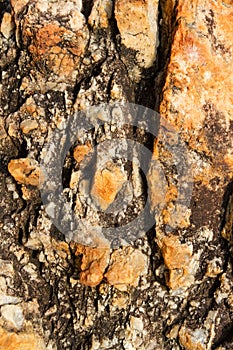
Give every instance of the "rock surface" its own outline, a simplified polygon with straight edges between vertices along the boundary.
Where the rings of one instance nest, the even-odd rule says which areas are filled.
[[[117,0],[115,4],[115,14],[118,28],[120,32],[122,44],[127,48],[136,51],[136,58],[139,65],[144,68],[148,68],[153,65],[156,58],[156,50],[159,43],[158,38],[158,0],[147,0],[143,1],[139,0],[131,0],[127,2]]]
[[[46,348],[45,344],[41,338],[40,338],[36,335],[32,333],[20,333],[6,332],[4,329],[0,328],[0,349],[3,350],[46,350]]]
[[[0,0],[0,63],[1,73],[0,96],[0,298],[0,350],[17,350],[38,349],[49,350],[100,349],[227,350],[233,348],[232,328],[233,320],[232,236],[233,214],[233,121],[232,30],[233,4],[231,0],[217,1],[132,0],[128,1],[93,0],[65,0],[63,4],[57,0]],[[65,199],[68,209],[64,216],[58,209],[57,217],[64,230],[49,216],[49,210],[42,201],[39,187],[40,161],[50,156],[54,168],[50,180],[51,188],[56,192],[55,176],[58,165],[57,150],[64,153],[63,171],[60,175],[61,196],[50,202],[50,213]],[[158,110],[162,116],[157,139],[143,129],[148,124],[150,113],[147,109],[137,115],[141,128],[131,127],[132,117],[127,108],[122,113],[129,124],[123,125],[119,121],[120,109],[114,108],[90,114],[90,106],[117,101],[140,104]],[[151,163],[134,145],[127,153],[132,154],[132,162],[126,157],[120,158],[111,142],[126,139],[138,142],[153,151]],[[69,123],[68,133],[75,132],[71,117],[81,125],[93,125],[88,131],[75,133],[74,144],[69,150],[65,150],[67,139],[63,128]],[[137,221],[137,227],[128,225],[143,212],[148,198],[155,225],[146,231],[144,219]],[[108,165],[99,168],[101,153],[95,146],[107,142],[111,145],[101,150],[113,155]],[[44,151],[44,146],[55,139],[55,131],[59,130],[61,137],[50,155]],[[175,153],[171,146],[180,140],[186,152]],[[75,232],[73,223],[69,216],[71,210],[80,225]],[[80,224],[81,218],[89,223],[88,229]],[[119,235],[107,232],[118,228]],[[144,164],[145,174],[139,168]]]
[[[103,279],[105,271],[108,265],[110,256],[110,252],[108,249],[100,248],[91,248],[82,246],[78,246],[75,254],[78,256],[82,254],[82,262],[80,267],[81,269],[80,278],[80,282],[90,287],[94,287],[100,284]]]
[[[159,243],[163,256],[165,265],[169,270],[169,275],[167,283],[171,289],[178,289],[191,286],[195,280],[195,274],[198,267],[196,262],[193,256],[193,250],[192,245],[184,244],[180,244],[178,237],[170,235],[161,240]]]
[[[25,184],[35,186],[39,186],[39,184],[40,170],[38,164],[35,160],[27,158],[23,159],[22,157],[22,159],[18,159],[12,160],[9,162],[8,169],[11,174],[15,179],[18,183]]]
[[[113,201],[127,179],[126,175],[122,171],[120,168],[112,163],[108,163],[104,169],[98,169],[95,175],[91,192],[91,195],[95,201],[99,206],[102,210],[106,210]]]
[[[6,39],[8,39],[13,35],[14,29],[14,22],[11,14],[7,12],[5,12],[3,16],[2,23],[1,21],[1,26],[0,30],[3,35]]]
[[[127,286],[137,286],[140,276],[146,273],[147,269],[147,261],[146,256],[138,250],[134,250],[131,246],[121,250],[120,249],[112,253],[111,256],[110,264],[105,276],[109,284],[113,285],[120,290],[127,290]]]

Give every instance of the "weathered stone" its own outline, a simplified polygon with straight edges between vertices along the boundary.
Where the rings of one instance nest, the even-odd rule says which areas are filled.
[[[179,332],[179,340],[181,344],[185,349],[186,350],[204,350],[208,349],[207,344],[207,333],[205,330],[201,329],[197,329],[194,331],[192,331],[186,328],[187,327],[182,327],[180,331]]]
[[[128,299],[127,296],[118,296],[116,294],[113,298],[112,303],[113,307],[117,308],[118,309],[126,309],[128,303]]]
[[[165,264],[169,270],[169,277],[167,281],[168,286],[172,289],[177,289],[181,288],[188,287],[194,283],[195,278],[195,274],[197,267],[197,265],[193,256],[193,249],[191,245],[185,244],[181,244],[177,236],[170,235],[170,236],[165,237],[158,243],[162,251],[163,256]]]
[[[29,5],[26,17],[21,18],[20,25],[21,32],[19,32],[19,22],[17,14],[21,11],[23,7],[28,5],[28,1],[19,2],[12,0],[12,6],[15,13],[15,19],[17,27],[17,31],[18,45],[20,42],[19,35],[22,35],[22,39],[24,43],[28,48],[34,63],[43,65],[43,62],[46,62],[46,68],[58,76],[64,82],[68,81],[73,82],[78,72],[78,65],[80,60],[80,56],[83,54],[89,38],[89,33],[85,22],[85,18],[81,12],[82,8],[80,0],[67,1],[65,6],[60,6],[56,1],[50,2],[46,4],[43,0],[39,0],[34,2],[37,9],[36,13]],[[41,12],[40,21],[38,21],[38,10]],[[49,13],[50,17],[49,23],[46,17]],[[43,80],[42,74],[40,79]]]
[[[0,349],[3,350],[46,350],[46,347],[44,341],[40,337],[35,334],[31,333],[20,333],[8,332],[6,331],[2,328],[0,328]]]
[[[24,321],[23,311],[21,307],[17,305],[5,305],[1,307],[1,316],[8,322],[9,326],[13,327],[17,329],[21,329],[23,325]]]
[[[225,224],[222,230],[222,234],[225,239],[232,243],[233,241],[233,230],[232,232],[233,224],[233,194],[232,194],[229,199],[226,210],[225,217]]]
[[[91,193],[92,197],[102,210],[106,210],[113,201],[127,179],[126,174],[122,172],[122,171],[118,166],[113,163],[108,162],[106,168],[102,169],[96,171],[92,188]]]
[[[1,292],[0,293],[0,306],[10,304],[18,304],[20,301],[20,299],[16,297],[11,296],[4,294]],[[1,289],[1,282],[0,284],[0,291]]]
[[[89,144],[85,145],[77,145],[74,149],[74,154],[73,152],[74,158],[78,164],[79,163],[80,163],[90,151],[91,149],[91,145]]]
[[[99,285],[102,280],[107,266],[109,261],[110,254],[110,250],[107,248],[96,248],[86,247],[78,245],[76,252],[75,251],[76,256],[82,255],[81,271],[80,276],[80,282],[86,285],[93,287]]]
[[[147,258],[140,250],[136,250],[131,247],[124,247],[126,248],[119,249],[115,251],[111,254],[110,266],[104,276],[107,280],[109,284],[113,285],[120,290],[127,290],[127,286],[137,286],[139,279],[141,275],[146,273],[147,269]]]
[[[11,14],[7,12],[6,11],[3,15],[3,16],[0,29],[1,32],[6,39],[9,39],[12,35],[14,31],[14,22]]]
[[[7,136],[7,134],[5,130],[4,121],[2,117],[0,117],[0,140],[6,138]]]
[[[36,120],[31,120],[27,119],[27,120],[22,121],[20,125],[20,127],[23,133],[27,134],[31,131],[37,128],[38,128],[38,124]]]
[[[109,20],[111,17],[113,6],[113,4],[111,0],[95,0],[93,6],[91,13],[88,19],[88,23],[94,28],[99,28],[97,27],[103,28],[107,28],[109,24]]]
[[[70,188],[73,189],[77,187],[80,179],[80,171],[74,171],[76,172],[72,172],[70,182]]]
[[[232,105],[233,77],[231,66],[233,50],[232,41],[229,27],[233,17],[233,9],[227,7],[221,2],[210,3],[206,0],[201,3],[194,1],[191,6],[188,2],[181,2],[177,8],[179,21],[179,25],[176,31],[172,47],[170,61],[168,68],[162,103],[159,111],[175,128],[181,132],[182,136],[191,148],[210,157],[214,165],[222,167],[228,174],[233,172],[228,163],[232,163],[233,109]]]
[[[17,14],[28,4],[29,0],[11,0],[11,4],[13,8],[15,13]]]
[[[132,316],[130,319],[130,324],[131,328],[136,330],[140,332],[142,332],[144,327],[143,326],[143,322],[140,318],[134,317]]]
[[[0,349],[40,349],[35,333],[43,337],[48,350],[80,348],[107,349],[192,349],[232,349],[231,329],[233,304],[232,289],[232,176],[233,172],[232,141],[232,1],[182,1],[168,0],[159,2],[159,24],[154,18],[158,11],[158,5],[156,1],[65,0],[63,4],[57,0],[11,0],[17,29],[8,40],[0,35],[0,65],[2,69],[0,114],[4,117],[3,128],[0,132],[0,203],[0,227],[2,259],[8,259],[7,263],[0,261],[0,304],[17,303],[24,310],[24,333],[14,333],[12,323],[2,316],[0,320],[10,333],[0,331]],[[19,187],[6,170],[10,159],[22,158],[26,151],[29,157],[39,161],[47,155],[40,150],[53,136],[53,132],[57,127],[62,133],[65,124],[76,111],[88,112],[89,107],[100,102],[129,101],[152,106],[160,97],[162,101],[160,112],[184,141],[189,153],[193,175],[188,180],[177,173],[171,154],[158,139],[155,146],[150,174],[151,208],[156,215],[156,231],[144,232],[142,223],[142,236],[134,242],[134,248],[111,250],[79,247],[75,255],[71,243],[65,243],[63,233],[56,229],[41,203],[38,189],[27,185],[31,173],[22,172],[23,185]],[[122,186],[111,188],[112,199],[100,198],[100,190],[96,197],[91,198],[90,189],[96,178],[86,178],[81,169],[82,151],[77,152],[77,163],[71,152],[67,153],[62,180],[64,198],[77,216],[99,230],[97,234],[92,228],[74,232],[74,240],[83,237],[83,244],[106,243],[102,227],[122,226],[122,236],[125,231],[124,224],[140,212],[149,194],[144,176],[140,178],[139,155],[136,148],[132,163],[120,159],[114,160],[126,179]],[[118,114],[113,109],[111,114],[86,116],[95,128],[78,139],[79,143],[95,145],[113,137],[133,138],[151,149],[151,137],[138,130],[107,124]],[[185,202],[185,190],[181,199],[178,184],[194,178],[194,190],[190,205]],[[19,123],[28,119],[36,120],[38,128],[27,134],[21,131]],[[156,31],[159,26],[161,41],[157,58],[155,53],[157,44]],[[89,164],[91,169],[98,168],[99,151]],[[5,0],[0,3],[0,10],[10,11],[9,1]],[[104,214],[93,205],[94,198],[99,209],[103,203],[107,210]],[[143,126],[147,123],[147,115],[137,115]],[[103,176],[111,182],[119,179],[115,171],[115,180],[108,173]],[[220,235],[221,222],[224,226],[223,235],[227,242]],[[36,300],[39,307],[32,307],[30,300]],[[50,209],[54,211],[56,202],[52,199]],[[106,123],[99,129],[97,119]],[[34,327],[26,330],[30,319]],[[116,218],[109,211],[116,208]],[[74,228],[67,221],[69,233]],[[182,205],[189,207],[185,214]],[[149,4],[156,4],[152,11]],[[89,156],[82,163],[88,164]],[[100,179],[102,189],[105,182]]]
[[[40,170],[38,164],[35,160],[27,158],[23,158],[19,159],[11,160],[8,165],[8,169],[10,173],[15,179],[18,182],[22,184],[35,186],[39,186]]]
[[[157,30],[158,26],[157,22],[158,14],[158,0],[137,0],[125,1],[117,0],[115,3],[115,16],[117,21],[117,25],[121,35],[121,41],[127,48],[135,50],[137,53],[137,61],[140,66],[146,68],[150,67],[154,63],[156,56],[156,50],[159,42]]]

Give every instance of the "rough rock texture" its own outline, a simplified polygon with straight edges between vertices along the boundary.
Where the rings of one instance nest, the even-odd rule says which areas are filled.
[[[128,49],[132,49],[137,52],[136,59],[139,65],[148,69],[154,63],[156,56],[156,51],[158,44],[158,0],[147,0],[143,1],[137,0],[125,1],[117,0],[115,4],[115,15],[118,27],[121,37],[122,44]]]
[[[158,243],[161,249],[164,260],[165,265],[169,270],[169,274],[167,284],[171,289],[177,289],[190,286],[194,283],[195,279],[195,274],[197,270],[198,265],[193,256],[193,250],[192,245],[181,244],[176,236],[169,235],[165,237],[162,241]]]
[[[233,243],[233,120],[232,30],[233,1],[115,0],[66,0],[61,3],[57,0],[0,0],[0,204],[0,350],[88,350],[103,349],[184,350],[228,350],[233,348],[233,276],[232,265]],[[71,117],[77,112],[80,123],[84,120],[95,126],[82,133],[77,133],[75,141],[65,155],[62,174],[62,194],[78,219],[86,219],[90,226],[88,230],[80,226],[74,241],[57,228],[49,216],[57,203],[50,203],[49,211],[42,199],[39,186],[42,160],[51,157],[55,170],[58,165],[55,151],[44,153],[44,146],[53,139],[55,130],[62,130]],[[162,115],[158,138],[142,129],[148,123],[149,111],[138,114],[142,128],[119,124],[119,108],[87,114],[93,104],[118,102],[135,102],[158,111]],[[134,230],[126,231],[131,244],[122,247],[119,237],[105,237],[101,229],[93,234],[91,228],[99,226],[105,229],[123,227],[133,221],[142,211],[149,196],[151,216],[157,222],[146,232],[143,220],[135,227],[143,232],[137,239]],[[112,147],[114,140],[119,143],[125,139],[135,140],[152,151],[151,160],[142,155],[136,146],[131,148],[132,161],[119,156],[117,147]],[[183,142],[186,152],[179,152],[175,160],[170,147],[178,140]],[[104,149],[112,154],[111,162],[100,163]],[[62,153],[67,141],[62,135],[58,148]],[[148,184],[140,169],[140,163],[148,171]],[[54,176],[51,172],[50,186],[54,188]],[[130,115],[129,110],[124,110],[126,120]]]
[[[39,186],[40,169],[36,161],[32,159],[27,158],[23,159],[19,159],[11,160],[8,165],[8,169],[10,173],[14,178],[16,181],[22,184],[32,185],[35,186]]]
[[[120,290],[127,290],[127,286],[137,286],[139,278],[142,274],[146,274],[147,270],[147,260],[145,255],[138,250],[135,250],[130,247],[125,248],[127,249],[118,250],[112,253],[110,262],[109,267],[105,275],[106,279],[109,284],[113,285]]]
[[[114,201],[117,194],[127,179],[126,175],[122,172],[120,168],[109,162],[104,169],[98,169],[95,175],[91,192],[92,197],[93,197],[102,210],[106,210],[113,201]]]
[[[44,345],[43,339],[40,338],[36,335],[32,333],[18,333],[18,334],[10,332],[6,332],[5,330],[1,329],[0,330],[0,349],[3,350],[45,350],[46,348],[45,343]]]

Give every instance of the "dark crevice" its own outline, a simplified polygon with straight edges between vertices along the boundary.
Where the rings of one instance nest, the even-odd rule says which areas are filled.
[[[170,59],[172,45],[177,26],[177,9],[178,1],[175,2],[175,7],[172,0],[160,0],[159,5],[159,16],[158,20],[159,28],[159,45],[157,51],[156,67],[155,76],[155,88],[154,86],[155,94],[155,103],[154,107],[156,111],[159,111],[159,107],[162,100],[162,96],[163,88],[165,84],[167,69]]]
[[[226,349],[232,349],[233,341],[233,323],[231,322],[230,324],[226,325],[225,326],[222,332],[222,334],[219,340],[214,343],[212,348],[213,350],[218,349],[221,345],[223,346],[228,346],[230,347]]]
[[[222,230],[226,224],[227,223],[227,219],[226,214],[227,209],[230,199],[231,196],[233,196],[233,181],[229,183],[226,188],[225,191],[223,198],[222,209],[223,212],[221,225],[220,228]]]
[[[90,16],[93,5],[93,0],[82,0],[82,11],[81,11],[82,13],[85,17],[88,22],[89,15]]]

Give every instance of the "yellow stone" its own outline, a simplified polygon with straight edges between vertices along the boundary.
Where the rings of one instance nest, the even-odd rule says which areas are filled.
[[[107,167],[103,169],[99,170],[95,173],[93,186],[91,192],[92,197],[102,210],[106,210],[113,201],[114,201],[117,194],[120,190],[127,179],[126,174],[122,172],[122,171],[119,167],[112,163],[109,163]]]

